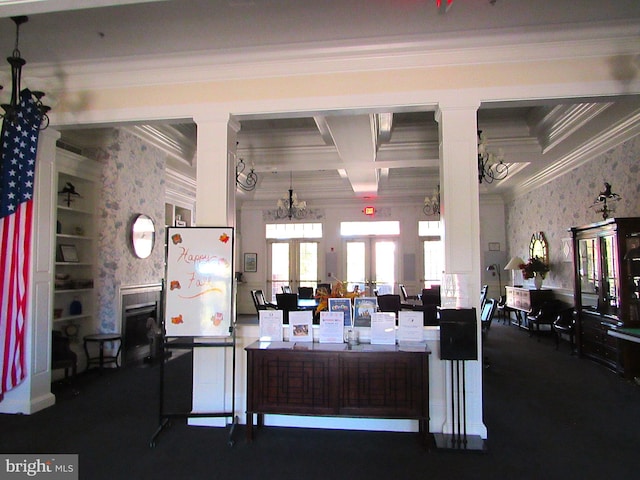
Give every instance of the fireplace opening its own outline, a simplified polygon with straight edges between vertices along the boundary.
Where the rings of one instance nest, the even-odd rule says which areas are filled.
[[[121,331],[123,339],[123,345],[121,353],[122,364],[126,365],[143,361],[154,361],[160,344],[159,337],[161,294],[161,285],[151,284],[124,287],[120,288],[121,310]]]
[[[152,303],[132,305],[125,307],[124,359],[125,364],[143,359],[152,355],[151,349],[157,327],[157,302]]]

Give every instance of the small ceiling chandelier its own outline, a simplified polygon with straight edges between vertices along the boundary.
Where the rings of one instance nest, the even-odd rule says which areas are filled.
[[[491,183],[495,180],[503,180],[508,174],[508,165],[504,163],[504,156],[501,148],[496,154],[488,150],[487,145],[488,145],[486,137],[481,130],[478,130],[478,175],[479,183],[483,183],[483,179],[487,183]]]
[[[440,185],[438,184],[436,188],[435,188],[431,197],[427,196],[425,197],[424,202],[423,211],[426,216],[440,215]]]
[[[604,182],[604,191],[600,192],[598,196],[595,200],[591,207],[598,213],[602,213],[602,217],[605,221],[609,216],[610,214],[615,212],[617,202],[619,202],[621,198],[617,193],[613,193],[611,185],[607,182]]]
[[[16,38],[15,47],[11,56],[6,59],[11,67],[11,74],[12,82],[10,103],[1,105],[5,113],[0,113],[0,117],[9,122],[15,125],[21,115],[20,111],[22,107],[20,102],[21,86],[21,71],[26,62],[21,56],[19,48],[19,33],[20,25],[29,21],[27,16],[10,17],[16,25]],[[47,128],[49,124],[49,119],[47,114],[51,108],[42,103],[42,98],[46,95],[41,91],[30,91],[33,103],[40,113],[41,120],[37,128],[43,130]],[[4,88],[0,85],[0,89]]]
[[[258,177],[254,170],[253,166],[251,167],[249,172],[245,174],[246,165],[241,157],[236,165],[236,185],[242,190],[248,192],[255,190],[258,181]]]
[[[286,196],[278,200],[277,204],[276,219],[283,219],[288,218],[289,220],[294,219],[302,219],[306,217],[308,213],[308,210],[306,205],[306,201],[299,201],[296,194],[293,192],[292,183],[292,173],[290,173],[290,187],[288,191],[288,197]]]

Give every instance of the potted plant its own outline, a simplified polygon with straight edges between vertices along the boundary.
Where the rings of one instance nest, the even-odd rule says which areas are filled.
[[[542,281],[545,277],[547,272],[550,270],[549,266],[545,263],[538,257],[534,257],[529,259],[526,263],[521,264],[520,267],[524,279],[529,279],[533,278],[535,283],[536,289],[540,289],[542,285]]]

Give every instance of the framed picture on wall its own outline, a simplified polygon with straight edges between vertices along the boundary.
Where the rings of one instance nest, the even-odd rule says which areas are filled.
[[[245,253],[244,256],[244,272],[257,272],[257,253]]]

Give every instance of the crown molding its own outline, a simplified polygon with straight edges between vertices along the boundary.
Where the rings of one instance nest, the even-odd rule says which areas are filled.
[[[566,174],[601,155],[622,143],[640,134],[640,109],[609,128],[592,137],[560,158],[547,168],[543,169],[535,175],[519,184],[504,195],[506,200],[512,200],[544,185]]]
[[[63,77],[65,84],[59,87],[69,92],[87,89],[102,89],[260,78],[416,68],[487,64],[516,63],[527,61],[549,61],[561,59],[623,55],[637,55],[640,47],[637,35],[637,25],[617,22],[577,26],[556,32],[533,30],[499,30],[488,33],[469,32],[456,38],[394,38],[392,42],[387,38],[370,39],[366,44],[332,42],[259,48],[216,51],[186,52],[178,54],[98,59],[94,61],[47,64],[30,64],[29,71],[31,76],[57,84]]]

